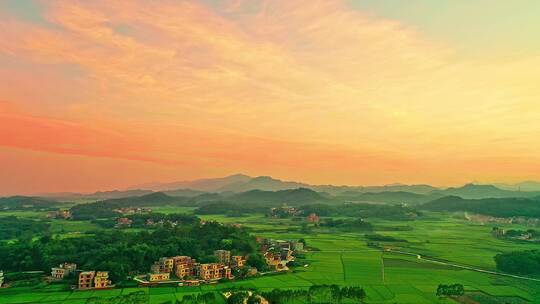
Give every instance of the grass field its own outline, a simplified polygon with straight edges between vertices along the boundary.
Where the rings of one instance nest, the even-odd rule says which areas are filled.
[[[329,231],[315,228],[311,234],[299,233],[299,223],[288,219],[269,219],[261,215],[238,217],[216,216],[202,216],[203,219],[240,224],[251,229],[253,234],[279,239],[293,239],[304,238],[308,245],[319,250],[306,254],[307,266],[296,268],[294,272],[220,284],[213,286],[187,287],[131,288],[100,291],[61,291],[58,286],[51,285],[41,289],[15,288],[0,290],[0,304],[15,303],[84,303],[89,296],[108,297],[143,290],[149,294],[149,303],[161,303],[171,300],[181,299],[184,295],[201,292],[216,291],[234,286],[256,287],[261,290],[296,288],[306,288],[315,284],[332,284],[361,286],[367,291],[367,303],[456,303],[452,300],[436,298],[435,291],[439,284],[462,283],[472,298],[480,299],[481,303],[540,303],[540,283],[460,269],[419,260],[415,257],[380,251],[369,247],[363,233]],[[403,239],[407,241],[387,245],[396,248],[461,264],[472,265],[483,269],[494,270],[493,256],[500,252],[523,249],[540,249],[540,244],[518,243],[493,238],[490,233],[492,226],[475,224],[450,215],[432,214],[416,221],[400,222],[370,219],[377,229],[377,233]],[[396,227],[410,226],[404,231],[391,231]],[[85,223],[81,229],[89,228]],[[178,211],[167,209],[169,213]],[[76,230],[75,226],[66,230]]]

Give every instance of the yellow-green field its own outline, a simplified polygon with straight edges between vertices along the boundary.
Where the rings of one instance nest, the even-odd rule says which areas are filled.
[[[315,284],[332,284],[361,286],[367,291],[367,303],[456,303],[448,299],[439,299],[435,294],[438,284],[462,283],[468,292],[476,292],[496,303],[540,303],[540,282],[530,281],[460,269],[454,267],[441,265],[418,259],[414,256],[401,255],[368,247],[363,233],[331,231],[319,228],[306,235],[299,232],[299,223],[288,219],[269,219],[261,215],[238,217],[216,216],[200,216],[207,220],[240,224],[251,229],[253,234],[278,239],[293,239],[304,238],[309,246],[319,250],[307,253],[306,267],[296,268],[294,272],[220,284],[214,286],[184,287],[132,288],[85,292],[60,290],[61,286],[50,285],[40,289],[16,288],[0,290],[0,303],[84,303],[88,297],[108,297],[143,290],[149,294],[150,303],[161,303],[171,300],[181,299],[183,295],[205,291],[217,291],[234,286],[256,287],[260,290],[269,290],[275,288],[306,288]],[[490,233],[492,226],[475,224],[451,215],[429,214],[420,220],[402,222],[367,219],[375,225],[377,233],[407,240],[386,246],[464,265],[469,265],[488,270],[496,270],[492,257],[499,252],[523,249],[540,249],[540,244],[510,242],[493,238]],[[404,231],[391,231],[397,227],[410,227]],[[74,226],[65,226],[65,230],[76,230]],[[79,228],[84,231],[89,223],[84,224]]]

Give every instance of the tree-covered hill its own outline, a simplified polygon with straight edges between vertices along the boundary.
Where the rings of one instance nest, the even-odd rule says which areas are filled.
[[[0,198],[0,210],[13,210],[36,209],[44,209],[53,207],[59,204],[57,201],[40,198],[36,197],[20,196],[13,196],[11,197],[6,197]]]
[[[136,197],[131,197],[105,200],[92,203],[74,205],[71,209],[71,212],[74,219],[86,219],[105,218],[117,216],[119,214],[113,211],[114,209],[130,207],[150,207],[154,206],[177,205],[179,206],[191,204],[189,198],[183,197],[173,197],[160,192],[157,192]]]
[[[466,199],[456,196],[448,196],[426,203],[419,208],[431,211],[466,211],[499,217],[510,217],[514,216],[533,217],[540,217],[540,200],[536,199],[518,198],[497,198],[475,199]]]
[[[421,194],[403,191],[395,191],[373,192],[367,192],[365,193],[353,191],[348,191],[336,196],[336,198],[348,201],[365,202],[379,202],[395,204],[402,204],[415,205],[425,203],[444,196],[440,193],[426,194]]]

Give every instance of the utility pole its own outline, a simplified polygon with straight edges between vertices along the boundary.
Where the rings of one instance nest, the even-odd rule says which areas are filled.
[[[384,249],[381,253],[381,263],[382,279],[382,283],[385,284],[385,274],[384,257]]]

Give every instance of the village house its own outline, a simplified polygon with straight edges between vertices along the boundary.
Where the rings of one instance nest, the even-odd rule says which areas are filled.
[[[275,207],[270,209],[270,217],[276,218],[280,218],[294,216],[299,214],[300,212],[294,207],[288,207],[285,203],[283,206],[279,207]]]
[[[291,249],[298,252],[300,251],[300,252],[304,250],[304,243],[303,243],[299,241],[295,241],[289,241],[290,245],[291,243]]]
[[[170,273],[152,273],[148,274],[148,281],[152,282],[165,281],[171,280],[170,279]]]
[[[70,211],[68,210],[57,210],[59,211],[54,211],[48,212],[47,216],[48,218],[59,219],[70,219],[72,216]]]
[[[89,289],[93,287],[93,283],[95,275],[95,272],[93,271],[84,271],[79,274],[78,288],[81,289]]]
[[[246,258],[243,256],[232,256],[232,257],[231,261],[230,266],[235,268],[239,267],[238,268],[244,267],[246,263]]]
[[[128,218],[124,217],[123,217],[116,219],[117,225],[116,223],[115,227],[120,228],[130,227],[132,223],[132,220]]]
[[[113,210],[113,211],[124,215],[139,214],[150,213],[153,211],[149,208],[131,207],[127,207],[123,208],[118,208]]]
[[[109,287],[111,285],[111,281],[109,281],[109,276],[108,272],[102,271],[97,271],[94,280],[94,285],[96,289],[105,288]]]
[[[63,279],[71,273],[72,273],[77,269],[77,265],[73,263],[63,263],[56,267],[51,268],[51,277],[54,279]]]
[[[97,289],[101,289],[111,287],[111,281],[109,280],[109,276],[108,272],[104,271],[84,271],[79,274],[78,288],[83,290],[86,289],[90,289],[94,288]]]
[[[203,280],[215,280],[223,278],[229,279],[233,279],[231,268],[222,264],[216,263],[210,263],[206,264],[200,264],[198,270],[199,277]]]
[[[287,270],[285,261],[285,265],[281,258],[281,254],[275,254],[269,251],[268,250],[265,254],[264,252],[264,257],[268,266],[274,270],[277,271]]]
[[[219,263],[228,265],[230,263],[231,257],[231,252],[227,250],[215,250],[214,253],[214,257],[215,255]]]
[[[318,223],[320,219],[315,213],[310,213],[312,214],[309,214],[306,218],[307,221],[313,223]]]
[[[174,262],[173,258],[163,257],[156,262],[151,266],[151,269],[152,273],[171,273],[173,270],[174,266]]]
[[[197,266],[198,264],[195,259],[190,258],[192,257],[186,256],[175,256],[177,257],[173,257],[175,272],[176,276],[181,279],[183,279],[196,276],[197,272]]]
[[[272,268],[277,271],[281,271],[288,270],[287,264],[294,259],[294,250],[301,248],[303,251],[303,243],[296,241],[291,241],[277,240],[258,238],[258,241],[260,245],[261,251],[268,265]]]

